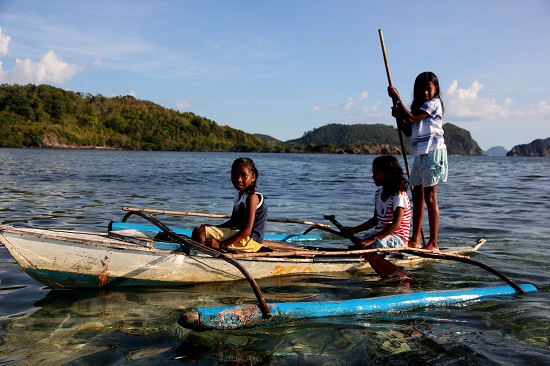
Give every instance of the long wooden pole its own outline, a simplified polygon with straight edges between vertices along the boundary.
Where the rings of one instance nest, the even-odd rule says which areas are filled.
[[[388,62],[384,40],[383,36],[382,29],[378,29],[382,50],[385,66],[389,86],[393,86]],[[404,145],[401,128],[396,117],[396,122],[400,143],[403,158],[408,178],[410,178],[410,171]],[[421,234],[423,245],[426,245],[424,232],[422,225],[420,229],[421,230]],[[392,107],[396,107],[395,101]],[[410,187],[412,193],[414,187]]]
[[[138,212],[148,213],[165,214],[185,216],[210,217],[208,218],[230,218],[230,215],[218,214],[213,214],[193,212],[172,211],[166,210],[151,209],[145,208],[136,208],[124,206],[122,208],[123,211]],[[300,224],[305,225],[326,228],[330,228],[330,225],[307,221],[304,221],[289,219],[268,218],[267,221],[273,222],[290,223]]]
[[[327,256],[332,256],[336,257],[341,256],[358,255],[358,256],[367,254],[378,255],[373,253],[380,252],[401,252],[427,258],[456,261],[477,266],[495,275],[514,288],[516,292],[521,293],[525,292],[519,285],[500,272],[489,266],[477,261],[473,260],[468,256],[422,249],[402,248],[375,248],[371,249],[365,249],[341,251],[324,251],[302,250],[275,252],[266,252],[246,253],[232,254],[232,258],[237,259],[265,257],[304,257]],[[471,250],[474,251],[486,241],[482,240]]]
[[[388,82],[389,86],[393,86],[389,67],[384,40],[383,36],[382,29],[378,29],[382,49],[385,66]],[[396,118],[396,123],[398,131],[400,142],[401,149],[408,177],[410,177],[410,172],[404,145],[401,128]],[[394,103],[394,108],[397,105]]]

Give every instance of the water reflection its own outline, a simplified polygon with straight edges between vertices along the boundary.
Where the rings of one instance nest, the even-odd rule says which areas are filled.
[[[310,320],[300,320],[272,326],[232,331],[194,332],[177,326],[178,317],[189,308],[254,303],[254,296],[245,280],[230,283],[205,284],[162,290],[128,289],[117,291],[80,290],[76,291],[49,291],[44,298],[34,303],[35,312],[9,321],[2,336],[2,363],[20,361],[24,364],[46,365],[55,364],[155,364],[173,361],[211,365],[304,365],[409,364],[428,361],[435,353],[441,363],[461,360],[476,364],[505,359],[507,341],[523,340],[522,349],[530,351],[522,356],[531,361],[543,360],[549,356],[547,338],[549,330],[544,321],[544,302],[536,303],[537,295],[496,299],[474,303],[390,313]],[[358,276],[318,277],[312,278],[306,276],[263,280],[259,282],[267,301],[316,301],[387,295],[415,291],[428,285],[429,281],[421,276],[411,283],[404,284]],[[447,285],[454,274],[450,272],[435,273],[427,266],[428,275],[440,276]],[[535,313],[520,313],[517,308],[531,308]],[[483,278],[477,284],[472,276],[472,286],[484,285]]]
[[[34,303],[35,312],[7,322],[2,339],[2,362],[24,360],[24,364],[60,364],[75,360],[111,363],[122,360],[136,362],[140,359],[173,358],[188,362],[196,357],[228,361],[249,352],[255,355],[243,358],[265,361],[278,354],[314,353],[309,348],[317,347],[303,339],[299,341],[291,334],[297,331],[304,336],[308,328],[299,322],[289,328],[283,327],[229,333],[217,332],[198,334],[177,326],[177,320],[182,312],[194,307],[230,305],[254,302],[254,296],[246,281],[238,281],[230,283],[205,284],[180,288],[160,290],[129,289],[117,291],[82,290],[76,291],[67,290],[49,291],[44,298]],[[382,292],[390,288],[399,289],[399,285],[381,286],[373,290],[365,283],[348,279],[326,278],[326,282],[319,279],[289,277],[259,282],[268,301],[306,301],[364,296],[369,292]],[[259,347],[255,351],[249,347]],[[30,343],[33,349],[29,353]]]

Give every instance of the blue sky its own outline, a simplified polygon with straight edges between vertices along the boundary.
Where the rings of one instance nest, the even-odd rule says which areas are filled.
[[[445,105],[445,121],[467,129],[483,150],[499,145],[508,148],[550,135],[550,0],[476,0],[428,2],[417,1],[299,0],[259,1],[245,0],[157,1],[129,0],[61,1],[0,0],[0,84],[49,84],[69,90],[103,96],[130,95],[181,111],[188,111],[247,132],[268,134],[283,141],[300,137],[306,132],[330,123],[380,123],[395,125],[390,114],[391,101],[386,92],[388,83],[377,29],[383,30],[393,84],[399,90],[404,102],[410,104],[415,75],[430,70],[438,75]]]

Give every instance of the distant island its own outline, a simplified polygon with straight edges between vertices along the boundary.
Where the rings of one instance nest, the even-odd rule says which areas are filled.
[[[332,123],[305,133],[302,137],[284,142],[263,134],[252,134],[227,126],[222,126],[213,121],[190,112],[179,112],[148,101],[139,100],[131,96],[106,97],[69,91],[47,85],[12,85],[2,84],[0,88],[0,147],[51,148],[80,148],[171,151],[207,151],[305,153],[384,154],[401,154],[399,135],[395,127],[382,124],[362,124],[348,125]],[[469,132],[450,123],[443,125],[449,154],[477,156],[484,154]],[[533,154],[532,150],[515,148],[507,154]],[[410,152],[410,139],[403,136],[405,151]]]
[[[305,133],[301,138],[287,141],[286,144],[296,151],[308,148],[314,152],[335,153],[374,154],[401,154],[401,147],[397,127],[381,124],[357,124],[353,125],[335,124],[329,124]],[[474,156],[483,154],[477,143],[472,139],[469,132],[447,122],[443,127],[445,134],[448,153],[452,155],[467,155]],[[411,154],[411,139],[403,135],[403,144],[406,152]]]
[[[485,155],[488,156],[506,156],[507,152],[508,152],[504,147],[500,146],[495,146],[485,151]]]

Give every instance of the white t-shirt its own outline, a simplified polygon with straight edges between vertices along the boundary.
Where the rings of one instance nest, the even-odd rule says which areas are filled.
[[[424,112],[428,113],[429,116],[412,125],[412,142],[413,156],[419,156],[427,153],[431,151],[441,149],[446,147],[443,136],[444,132],[442,127],[443,121],[443,107],[440,99],[436,97],[424,103],[420,108]]]

